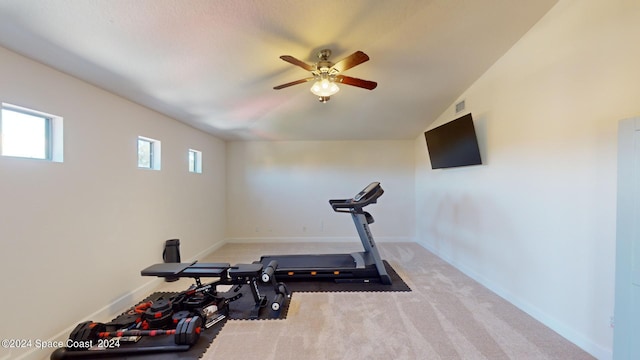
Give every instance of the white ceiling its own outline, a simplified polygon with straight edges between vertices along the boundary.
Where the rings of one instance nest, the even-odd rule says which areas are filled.
[[[311,140],[414,139],[552,7],[558,0],[158,0],[0,0],[0,45],[227,140]],[[307,71],[279,59],[279,55],[289,55],[309,63],[317,61],[316,54],[322,48],[332,49],[334,63],[359,49],[369,55],[369,61],[345,71],[345,75],[378,82],[378,87],[371,91],[346,85],[324,105],[309,90],[311,82],[275,91],[274,86],[311,76]]]

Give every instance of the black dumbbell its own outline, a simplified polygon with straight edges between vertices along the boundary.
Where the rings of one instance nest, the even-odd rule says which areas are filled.
[[[143,320],[147,322],[150,328],[158,329],[167,327],[171,325],[173,312],[172,305],[171,301],[163,299],[159,299],[152,303],[145,311],[142,315]]]
[[[150,336],[148,337],[167,335],[174,335],[174,340],[177,345],[193,345],[198,341],[202,327],[202,319],[198,316],[180,319],[175,329],[167,330],[131,330],[107,332],[105,324],[89,321],[78,324],[75,329],[71,332],[69,339],[74,346],[69,350],[86,350],[92,344],[96,344],[98,339],[102,339],[127,336]]]

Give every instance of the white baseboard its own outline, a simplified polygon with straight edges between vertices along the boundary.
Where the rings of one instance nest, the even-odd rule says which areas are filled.
[[[476,272],[470,269],[464,265],[452,260],[449,256],[441,253],[426,242],[416,241],[420,245],[437,256],[496,294],[531,316],[535,319],[556,332],[579,347],[600,360],[609,360],[613,358],[612,349],[608,349],[601,346],[588,339],[582,334],[573,329],[542,311],[538,308],[516,296],[508,290],[496,285]]]
[[[348,237],[241,237],[227,238],[225,243],[320,243],[324,242],[329,243],[352,243],[350,242],[360,243],[360,239],[356,236],[352,236]],[[376,243],[395,242],[414,242],[414,239],[409,237],[374,237]]]

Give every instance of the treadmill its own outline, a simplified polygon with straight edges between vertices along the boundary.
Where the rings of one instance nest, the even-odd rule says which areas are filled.
[[[367,283],[372,282],[390,285],[391,279],[380,256],[369,226],[374,220],[370,213],[363,211],[365,207],[371,204],[375,204],[377,200],[384,192],[379,182],[373,182],[350,199],[342,199],[328,200],[335,212],[351,214],[353,220],[364,249],[364,252],[356,252],[349,254],[320,254],[298,255],[278,255],[262,256],[260,262],[266,268],[273,260],[277,262],[275,273],[279,281],[304,280],[323,280],[327,281]]]

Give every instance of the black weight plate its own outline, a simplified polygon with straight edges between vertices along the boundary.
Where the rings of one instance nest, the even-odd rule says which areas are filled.
[[[172,316],[173,324],[176,324],[182,319],[189,317],[191,313],[188,311],[185,310],[174,313]]]
[[[172,320],[173,310],[170,301],[162,299],[158,299],[145,311],[143,315],[143,319],[146,320],[149,325],[149,328],[154,329],[161,329],[173,324]]]
[[[85,350],[87,349],[82,347],[82,346],[98,339],[98,333],[105,331],[106,327],[103,323],[95,323],[91,321],[87,321],[79,324],[75,328],[70,335],[69,339],[73,341],[75,347],[68,349],[71,350]]]
[[[98,337],[98,333],[106,331],[106,325],[102,323],[94,323],[89,326],[90,328],[90,339],[97,339]]]
[[[150,309],[154,312],[163,312],[163,313],[172,308],[171,303],[169,300],[162,299],[158,299],[151,305]]]
[[[91,321],[88,321],[78,324],[70,334],[69,339],[73,341],[81,341],[90,340],[86,338],[85,338],[90,332],[90,330],[89,325],[93,322]]]
[[[137,314],[124,314],[119,316],[115,319],[106,325],[114,326],[118,328],[125,328],[135,323],[136,323],[140,316]]]
[[[186,344],[190,346],[195,344],[198,340],[200,336],[200,333],[202,325],[202,319],[198,316],[192,318],[187,327],[185,332],[185,336],[184,340]]]
[[[178,323],[175,330],[176,330],[174,337],[174,342],[175,340],[176,345],[182,345],[184,344],[183,337],[183,327],[184,329],[188,318],[184,318],[186,319],[181,319]]]
[[[146,320],[149,325],[150,330],[151,329],[161,329],[166,328],[170,326],[173,327],[173,322],[170,314],[168,314],[161,317],[151,319],[151,318]]]
[[[188,317],[190,318],[185,319],[185,322],[182,328],[181,335],[180,333],[181,339],[181,344],[188,344],[187,341],[187,336],[186,336],[188,329],[189,325],[193,319],[193,317]]]
[[[170,318],[174,312],[170,309],[166,309],[162,311],[151,311],[151,309],[148,309],[144,314],[143,318],[148,321],[157,319],[161,319]],[[159,316],[156,314],[160,314]]]

